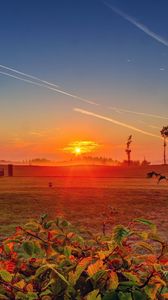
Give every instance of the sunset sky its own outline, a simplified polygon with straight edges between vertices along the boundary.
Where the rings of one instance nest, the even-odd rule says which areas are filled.
[[[92,141],[97,145],[91,155],[101,155],[120,160],[125,159],[125,146],[128,136],[132,134],[133,138],[132,149],[132,159],[139,160],[147,159],[155,163],[162,162],[163,143],[160,137],[160,131],[162,127],[168,125],[168,20],[167,16],[168,4],[167,0],[105,0],[51,0],[47,1],[41,0],[7,0],[1,2],[0,35],[0,116],[1,120],[0,135],[0,159],[8,159],[19,160],[45,157],[53,160],[68,159],[70,154],[66,150],[74,141]]]

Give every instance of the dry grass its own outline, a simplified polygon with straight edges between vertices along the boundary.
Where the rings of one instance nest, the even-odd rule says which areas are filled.
[[[103,211],[109,212],[109,207],[113,209],[112,220],[114,224],[119,223],[126,224],[135,217],[143,217],[154,221],[158,226],[163,235],[167,234],[168,222],[167,216],[168,210],[168,184],[163,182],[159,186],[154,179],[132,178],[89,178],[68,177],[64,178],[34,177],[15,177],[9,178],[5,177],[0,179],[0,222],[2,235],[10,234],[16,225],[23,223],[28,219],[33,217],[37,218],[41,213],[48,213],[53,219],[57,214],[61,214],[76,225],[85,227],[99,233],[102,229]],[[53,188],[48,187],[49,180],[53,182]]]

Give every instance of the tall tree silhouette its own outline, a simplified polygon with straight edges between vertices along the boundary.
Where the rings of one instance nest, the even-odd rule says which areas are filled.
[[[163,138],[163,144],[164,150],[163,157],[164,165],[166,165],[166,149],[168,134],[168,126],[163,126],[162,130],[160,131],[161,135]]]
[[[128,138],[126,145],[126,150],[125,151],[127,155],[127,160],[129,166],[131,162],[131,152],[130,145],[132,142],[132,136],[131,134]]]

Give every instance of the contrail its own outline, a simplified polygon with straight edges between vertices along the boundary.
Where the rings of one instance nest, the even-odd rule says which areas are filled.
[[[26,82],[31,84],[34,85],[41,87],[43,87],[50,90],[57,92],[61,94],[63,94],[67,96],[81,101],[89,104],[95,105],[99,105],[98,103],[94,102],[78,96],[67,92],[50,86],[48,86],[44,84],[40,83],[27,79],[4,72],[0,71],[0,74],[10,77],[14,78],[18,80]]]
[[[88,115],[104,120],[115,124],[123,127],[128,128],[135,131],[140,133],[146,135],[157,138],[162,139],[162,137],[158,135],[156,135],[147,131],[145,131],[131,125],[121,122],[105,116],[97,114],[93,112],[88,111],[78,108],[74,108],[74,111],[87,115]]]
[[[1,68],[8,70],[13,72],[24,76],[32,79],[37,80],[43,83],[51,86],[58,87],[58,85],[56,85],[47,81],[41,79],[35,76],[27,74],[28,73],[24,73],[15,69],[2,65],[0,65]]]
[[[115,7],[105,1],[102,0],[101,2],[109,8],[114,12],[132,24],[138,28],[146,34],[160,43],[168,47],[168,40],[157,34],[148,28],[148,27],[137,21],[131,16],[122,11]]]
[[[154,114],[147,113],[134,111],[130,110],[128,110],[121,108],[122,109],[114,107],[109,107],[109,109],[113,110],[119,113],[120,112],[129,113],[138,115],[150,117],[160,119],[168,120],[168,117],[163,116]]]

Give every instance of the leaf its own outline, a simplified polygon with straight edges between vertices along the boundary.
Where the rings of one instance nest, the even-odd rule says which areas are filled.
[[[47,264],[48,268],[52,270],[59,278],[69,286],[70,284],[62,274],[55,269],[55,265],[53,264]]]
[[[6,282],[10,283],[12,281],[13,275],[7,271],[5,270],[0,270],[0,275],[3,281],[4,280]]]
[[[23,278],[22,280],[21,280],[13,285],[17,287],[19,287],[17,288],[23,289],[26,283],[25,282]]]
[[[139,283],[140,283],[140,281],[137,275],[133,274],[130,272],[123,272],[122,274],[128,279],[134,283],[135,285]]]
[[[149,235],[150,234],[146,231],[143,231],[139,234],[142,239],[146,241],[148,239]]]
[[[11,251],[10,246],[9,248],[8,244],[4,244],[4,250],[7,255],[9,255]]]
[[[155,233],[157,228],[155,224],[148,220],[142,218],[138,218],[133,220],[136,222],[141,223],[148,226],[149,226]]]
[[[33,292],[33,285],[30,283],[29,282],[26,286],[26,290],[29,292]]]
[[[103,298],[103,300],[118,300],[118,297],[116,292],[109,292],[106,294],[105,295]]]
[[[103,260],[113,252],[110,250],[104,251],[100,250],[102,251],[98,251],[97,253],[100,259]]]
[[[154,253],[154,249],[153,248],[149,243],[142,241],[138,241],[137,243],[136,241],[136,246],[139,247],[141,247],[151,252],[152,253]]]
[[[17,292],[15,299],[18,300],[28,300],[27,295],[22,292]]]
[[[87,270],[88,275],[91,277],[95,274],[101,269],[103,268],[103,261],[101,260],[97,260],[96,262],[90,265],[89,266]]]
[[[145,294],[141,291],[133,291],[132,294],[134,300],[147,300],[147,298]]]
[[[118,294],[119,300],[132,300],[132,298],[131,293],[124,293],[126,292],[122,293],[124,292],[119,292]]]
[[[160,276],[155,276],[153,279],[154,284],[158,284],[157,283],[162,285],[162,286],[166,287],[166,282],[159,277]]]
[[[110,290],[114,290],[117,289],[119,282],[118,277],[116,272],[112,271],[110,272],[109,281],[108,287]]]
[[[39,231],[39,224],[34,221],[35,222],[30,222],[23,226],[25,227],[22,227],[26,230],[30,230],[35,232]]]
[[[106,273],[107,275],[107,271],[105,270],[100,270],[91,277],[94,282],[97,283]]]
[[[51,290],[47,289],[41,293],[40,294],[41,298],[43,296],[50,295],[51,294]]]
[[[3,300],[9,300],[9,298],[2,294],[0,294],[0,299]]]
[[[49,222],[44,223],[44,227],[45,229],[49,229],[54,223],[54,221],[47,221]]]
[[[156,299],[157,292],[160,286],[160,284],[156,284],[154,285],[146,286],[145,289],[144,288],[146,294],[150,300],[156,300],[157,298]]]
[[[46,264],[44,265],[43,265],[39,268],[37,270],[35,274],[35,278],[40,276],[42,274],[48,269],[48,265]]]
[[[38,293],[28,292],[27,295],[27,299],[30,300],[35,300],[39,299],[38,295],[36,294]]]
[[[99,290],[97,289],[95,290],[94,290],[88,294],[87,293],[86,300],[101,300],[101,296],[99,294]]]
[[[31,241],[27,241],[23,243],[23,249],[28,256],[29,254],[30,258],[33,254],[34,252],[34,243]]]
[[[84,270],[85,270],[92,259],[91,257],[86,257],[88,258],[83,258],[78,264],[74,273],[73,271],[71,272],[69,272],[69,280],[70,284],[72,284],[74,286]]]
[[[64,254],[67,258],[68,257],[71,255],[72,248],[73,247],[68,246],[64,247]]]
[[[62,226],[65,227],[69,226],[71,224],[65,220],[64,219],[61,223]]]
[[[160,295],[165,299],[168,299],[168,293],[165,293],[163,294]]]
[[[127,228],[121,225],[119,225],[115,227],[113,233],[113,238],[115,242],[119,245],[122,245],[122,242],[124,238],[128,237],[131,233],[131,231],[127,229]]]

